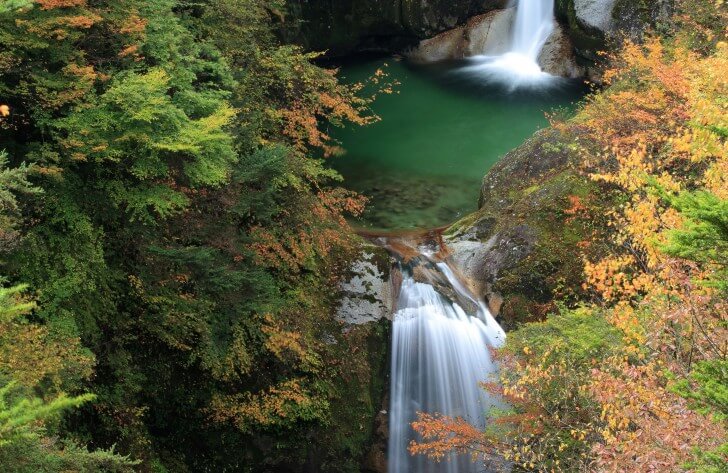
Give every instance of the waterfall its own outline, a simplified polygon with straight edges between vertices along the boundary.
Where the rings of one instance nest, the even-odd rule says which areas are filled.
[[[554,29],[554,20],[553,16],[554,6],[554,0],[519,0],[517,7],[515,21],[512,36],[510,53],[523,55],[535,64],[544,45]]]
[[[483,472],[482,465],[475,465],[467,455],[451,456],[438,464],[421,456],[413,457],[408,453],[408,444],[417,437],[410,424],[416,419],[416,412],[437,413],[453,417],[461,417],[480,428],[485,428],[485,414],[496,402],[479,386],[479,382],[487,381],[496,370],[488,348],[501,346],[505,339],[505,334],[482,302],[476,300],[458,280],[451,269],[444,263],[437,263],[432,269],[440,275],[459,299],[471,302],[475,312],[468,315],[461,306],[436,291],[433,285],[417,281],[411,276],[405,277],[402,283],[397,310],[393,323],[390,408],[389,417],[390,429],[388,464],[388,473],[468,473]]]
[[[490,83],[502,84],[512,91],[518,88],[540,88],[558,82],[558,78],[542,71],[538,63],[539,56],[546,42],[555,29],[554,8],[554,0],[517,0],[514,22],[512,26],[509,50],[504,54],[497,56],[478,56],[473,58],[474,64],[461,69],[468,74],[483,78]]]

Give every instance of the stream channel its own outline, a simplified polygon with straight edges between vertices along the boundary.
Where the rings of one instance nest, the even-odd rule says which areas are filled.
[[[475,297],[449,256],[442,239],[436,236],[434,246],[407,235],[407,230],[441,228],[476,210],[481,179],[497,161],[539,129],[548,125],[547,113],[569,113],[586,90],[578,83],[543,74],[535,59],[554,26],[552,1],[520,0],[509,54],[434,65],[416,65],[400,60],[363,60],[343,66],[341,72],[344,82],[361,83],[382,68],[397,85],[395,94],[379,96],[372,109],[382,120],[367,127],[329,130],[347,152],[335,160],[335,166],[344,178],[344,185],[370,198],[368,209],[354,225],[397,257],[399,278],[397,303],[393,314],[389,403],[388,473],[475,473],[508,470],[508,465],[494,457],[495,465],[473,460],[469,455],[449,455],[440,463],[409,454],[410,442],[421,440],[411,424],[423,413],[462,418],[477,429],[486,429],[492,407],[502,407],[501,401],[480,387],[480,383],[492,381],[499,369],[489,350],[503,345],[506,335],[484,303]]]

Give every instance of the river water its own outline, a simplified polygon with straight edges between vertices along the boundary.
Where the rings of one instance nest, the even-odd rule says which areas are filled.
[[[537,130],[548,125],[545,112],[567,113],[583,95],[584,87],[577,82],[563,81],[545,90],[518,90],[510,93],[506,87],[486,84],[475,75],[459,72],[469,63],[461,62],[433,65],[415,65],[389,58],[385,59],[361,59],[343,66],[340,73],[346,83],[362,82],[380,68],[389,73],[389,79],[400,83],[395,94],[380,96],[372,107],[382,120],[368,127],[351,127],[329,130],[347,151],[344,156],[333,158],[333,165],[345,178],[344,185],[371,198],[368,210],[356,225],[372,230],[430,228],[445,225],[476,209],[481,178],[506,153],[519,145]]]

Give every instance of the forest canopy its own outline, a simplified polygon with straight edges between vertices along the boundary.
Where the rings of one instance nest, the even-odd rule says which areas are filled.
[[[366,123],[375,119],[355,88],[339,85],[334,71],[315,65],[316,56],[279,40],[285,21],[283,3],[260,0],[211,0],[188,2],[169,0],[3,0],[0,4],[0,192],[2,203],[2,320],[0,461],[4,471],[216,471],[256,466],[254,439],[277,439],[267,462],[297,462],[310,446],[295,439],[322,428],[338,436],[330,402],[342,372],[368,361],[354,357],[341,364],[331,363],[342,355],[319,340],[335,326],[330,309],[338,262],[353,242],[345,217],[361,211],[362,198],[337,186],[340,177],[322,160],[338,148],[317,124]],[[325,450],[345,447],[321,445],[323,462],[331,454],[347,469],[347,454]]]
[[[366,198],[346,188],[328,161],[343,153],[330,127],[371,124],[379,120],[370,107],[377,94],[393,92],[382,70],[364,84],[345,85],[320,53],[290,43],[298,25],[285,0],[0,0],[0,470],[10,472],[359,471],[382,405],[369,388],[384,391],[387,346],[370,346],[386,323],[345,331],[335,316],[339,287],[362,243],[348,223],[365,209]],[[562,216],[594,231],[568,251],[579,254],[581,287],[555,289],[530,322],[518,324],[500,354],[501,377],[483,388],[506,401],[507,409],[493,413],[487,432],[462,419],[424,412],[413,426],[422,439],[410,445],[410,453],[441,460],[453,452],[469,453],[475,461],[505,460],[515,471],[688,471],[714,473],[728,471],[728,281],[728,14],[723,0],[676,0],[674,16],[636,41],[615,42],[611,52],[597,55],[604,68],[594,89],[570,118],[552,118],[551,128],[580,162],[573,172],[599,192],[599,206],[591,196],[571,195]]]

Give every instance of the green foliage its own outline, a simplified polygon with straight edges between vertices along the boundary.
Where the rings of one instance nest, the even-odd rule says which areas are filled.
[[[528,471],[528,463],[538,461],[540,471],[585,471],[591,460],[591,444],[599,425],[600,407],[589,393],[590,374],[603,360],[618,353],[623,344],[619,331],[608,323],[601,311],[585,307],[570,309],[562,307],[559,313],[551,315],[543,322],[526,324],[510,333],[504,351],[506,368],[501,373],[502,393],[510,408],[502,412],[493,412],[494,419],[487,433],[508,447],[503,450],[508,459],[516,461],[518,471]]]
[[[0,151],[0,210],[3,214],[16,213],[18,210],[18,204],[16,198],[16,193],[36,193],[41,190],[33,186],[28,180],[29,166],[23,164],[14,168],[8,168],[8,156],[6,151]]]
[[[686,220],[682,228],[667,232],[668,242],[662,249],[666,254],[698,262],[715,264],[717,268],[715,274],[711,279],[711,284],[728,293],[728,200],[722,199],[708,192],[702,191],[695,192],[684,192],[676,196],[672,196],[662,193],[671,206],[678,210]]]
[[[675,392],[687,399],[691,402],[691,408],[706,415],[713,415],[720,420],[728,420],[728,360],[705,360],[697,362],[687,378],[676,382],[672,388]]]
[[[7,324],[15,321],[20,317],[29,313],[36,305],[32,302],[20,302],[17,297],[27,288],[24,286],[16,286],[14,287],[0,287],[0,324]]]
[[[20,222],[19,207],[17,199],[17,195],[25,195],[38,194],[40,189],[32,185],[28,180],[28,174],[31,168],[24,164],[14,168],[8,167],[8,155],[4,150],[0,150],[0,254],[6,253],[15,247],[18,242],[19,236],[17,229]]]
[[[559,313],[551,315],[545,321],[526,324],[510,334],[508,340],[507,350],[511,352],[522,352],[525,347],[536,357],[553,356],[558,359],[567,358],[570,365],[575,369],[587,369],[594,361],[618,352],[622,342],[621,334],[615,327],[608,323],[602,314],[590,308],[584,307],[573,309],[562,307]]]
[[[679,14],[677,18],[679,34],[686,38],[691,49],[706,53],[712,52],[720,41],[725,41],[726,37],[725,25],[728,18],[728,7],[723,1],[709,0],[680,0],[675,3]]]
[[[32,4],[32,0],[0,0],[0,14],[9,12],[14,10],[18,10],[22,8],[29,8]]]
[[[721,473],[728,470],[728,443],[725,443],[713,451],[701,451],[699,450],[695,452],[695,460],[685,465],[685,468],[695,472],[696,473]]]
[[[15,232],[1,267],[11,282],[27,282],[38,303],[31,316],[38,326],[16,318],[0,339],[0,368],[14,364],[20,386],[42,386],[43,399],[53,399],[63,392],[92,392],[96,402],[69,412],[57,426],[59,447],[72,457],[66,435],[143,460],[142,468],[175,471],[261,470],[261,446],[272,439],[279,447],[265,462],[298,466],[313,457],[330,471],[358,462],[340,451],[362,452],[363,435],[354,442],[341,432],[351,427],[330,424],[343,368],[338,360],[353,358],[320,342],[342,330],[331,314],[337,270],[351,239],[343,215],[360,207],[356,196],[331,186],[340,178],[318,155],[336,151],[319,126],[322,120],[362,122],[367,103],[339,84],[334,73],[313,64],[317,56],[280,43],[277,28],[286,24],[285,1],[221,0],[186,2],[167,0],[47,1],[30,8],[0,10],[0,96],[11,112],[0,118],[0,138],[13,158],[0,162],[0,196],[4,208],[3,236]],[[321,460],[311,453],[316,447],[303,440],[331,428]],[[230,412],[241,414],[235,420],[214,409],[216,399],[230,400]],[[36,471],[58,471],[65,465],[37,462]],[[289,418],[278,418],[275,408],[280,400]],[[365,372],[368,365],[363,354],[353,357]],[[248,402],[266,415],[245,410]],[[369,376],[363,375],[353,382],[367,384]],[[66,469],[94,469],[80,464]]]
[[[0,388],[0,448],[16,441],[20,438],[25,438],[33,436],[36,430],[37,421],[44,420],[57,416],[62,411],[79,406],[94,399],[94,395],[88,394],[71,398],[62,395],[48,402],[35,398],[29,398],[21,397],[8,403],[11,391],[16,384],[11,382]]]
[[[116,205],[127,210],[131,219],[151,223],[157,218],[165,218],[182,210],[188,203],[188,198],[178,187],[163,183],[171,178],[185,187],[217,186],[227,182],[230,163],[236,160],[231,138],[224,129],[235,112],[223,102],[219,102],[211,114],[195,119],[190,118],[176,102],[169,75],[163,69],[155,68],[144,74],[129,73],[120,75],[93,107],[85,107],[56,125],[71,137],[69,147],[74,151],[71,158],[105,165],[104,173],[116,167],[115,178],[105,181],[105,190]],[[80,142],[78,136],[88,137]],[[188,93],[182,100],[190,99]]]
[[[60,370],[66,361],[57,357],[65,352],[46,338],[34,339],[27,336],[43,336],[43,330],[27,325],[23,319],[36,305],[22,299],[23,285],[9,288],[0,288],[0,356],[3,360],[0,370],[0,461],[4,471],[23,473],[70,471],[88,471],[131,472],[138,463],[115,453],[111,450],[102,450],[91,452],[72,443],[49,435],[49,430],[65,411],[76,408],[95,399],[93,393],[70,397],[64,393],[50,395],[49,389],[39,382],[47,377],[47,371]],[[29,377],[25,369],[25,358],[30,358],[40,355],[42,362],[31,368],[39,373],[36,378]],[[36,397],[38,391],[46,391],[48,395],[44,398]],[[46,368],[42,365],[49,360],[53,366]],[[5,363],[11,353],[12,364]],[[23,384],[11,380],[15,378],[21,379]]]

